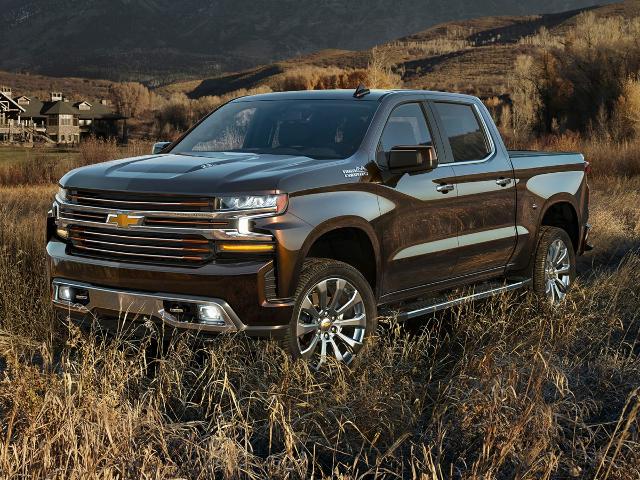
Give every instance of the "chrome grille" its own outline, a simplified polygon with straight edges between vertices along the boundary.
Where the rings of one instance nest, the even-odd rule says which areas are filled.
[[[117,210],[140,210],[182,212],[210,212],[214,210],[215,198],[181,196],[157,194],[146,194],[123,192],[111,192],[83,190],[68,190],[68,199],[71,203],[84,206],[105,208]]]
[[[64,218],[70,221],[91,222],[101,223],[105,223],[107,219],[107,213],[96,212],[86,211],[77,211],[64,207],[60,207],[60,215]]]
[[[214,256],[213,242],[202,236],[174,234],[170,235],[136,231],[132,232],[121,230],[104,229],[74,225],[69,228],[70,253],[110,260],[145,263],[163,264],[181,266],[197,266],[212,260]]]
[[[155,215],[153,216],[145,217],[142,225],[172,228],[212,229],[228,228],[230,224],[228,221],[204,218],[182,218],[164,217]]]

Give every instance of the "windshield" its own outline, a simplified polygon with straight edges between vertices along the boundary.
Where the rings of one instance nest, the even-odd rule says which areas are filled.
[[[257,101],[239,101],[226,104],[209,116],[178,144],[172,149],[172,153],[192,154],[198,152],[243,152],[280,155],[301,155],[316,159],[344,159],[354,154],[359,147],[367,130],[378,104],[372,101],[360,102],[356,100],[289,100]]]

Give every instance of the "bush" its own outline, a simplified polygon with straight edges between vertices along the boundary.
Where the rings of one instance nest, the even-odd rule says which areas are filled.
[[[597,131],[604,136],[619,137],[620,132],[627,137],[636,130],[627,128],[621,130],[617,128],[617,108],[626,108],[629,112],[635,107],[633,90],[634,86],[628,79],[640,72],[640,47],[636,41],[640,36],[640,18],[627,19],[620,17],[600,18],[591,13],[584,13],[579,16],[575,27],[570,30],[563,44],[545,31],[529,42],[539,47],[538,52],[533,58],[518,58],[511,81],[514,104],[514,125],[516,129],[527,129],[543,133],[572,130],[584,133]]]

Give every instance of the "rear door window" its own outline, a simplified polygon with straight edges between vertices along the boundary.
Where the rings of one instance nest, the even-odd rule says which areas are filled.
[[[449,141],[455,162],[477,161],[485,159],[491,152],[488,140],[483,127],[479,120],[474,107],[470,105],[445,102],[435,102],[434,105],[444,130],[444,135]]]

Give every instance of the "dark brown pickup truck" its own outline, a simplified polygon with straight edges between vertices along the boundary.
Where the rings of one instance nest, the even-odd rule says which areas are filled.
[[[47,248],[54,306],[77,322],[95,321],[111,329],[129,325],[142,330],[153,324],[207,333],[243,331],[250,335],[277,336],[291,353],[321,364],[330,355],[349,363],[368,337],[375,332],[379,311],[396,311],[402,319],[420,316],[467,301],[527,286],[554,303],[562,301],[575,275],[575,257],[587,249],[589,189],[586,176],[588,165],[580,153],[508,152],[484,104],[472,96],[422,91],[369,91],[359,87],[358,91],[318,91],[275,93],[239,98],[215,110],[175,143],[158,145],[154,154],[79,168],[63,176],[49,220]],[[466,297],[451,293],[468,286]]]

